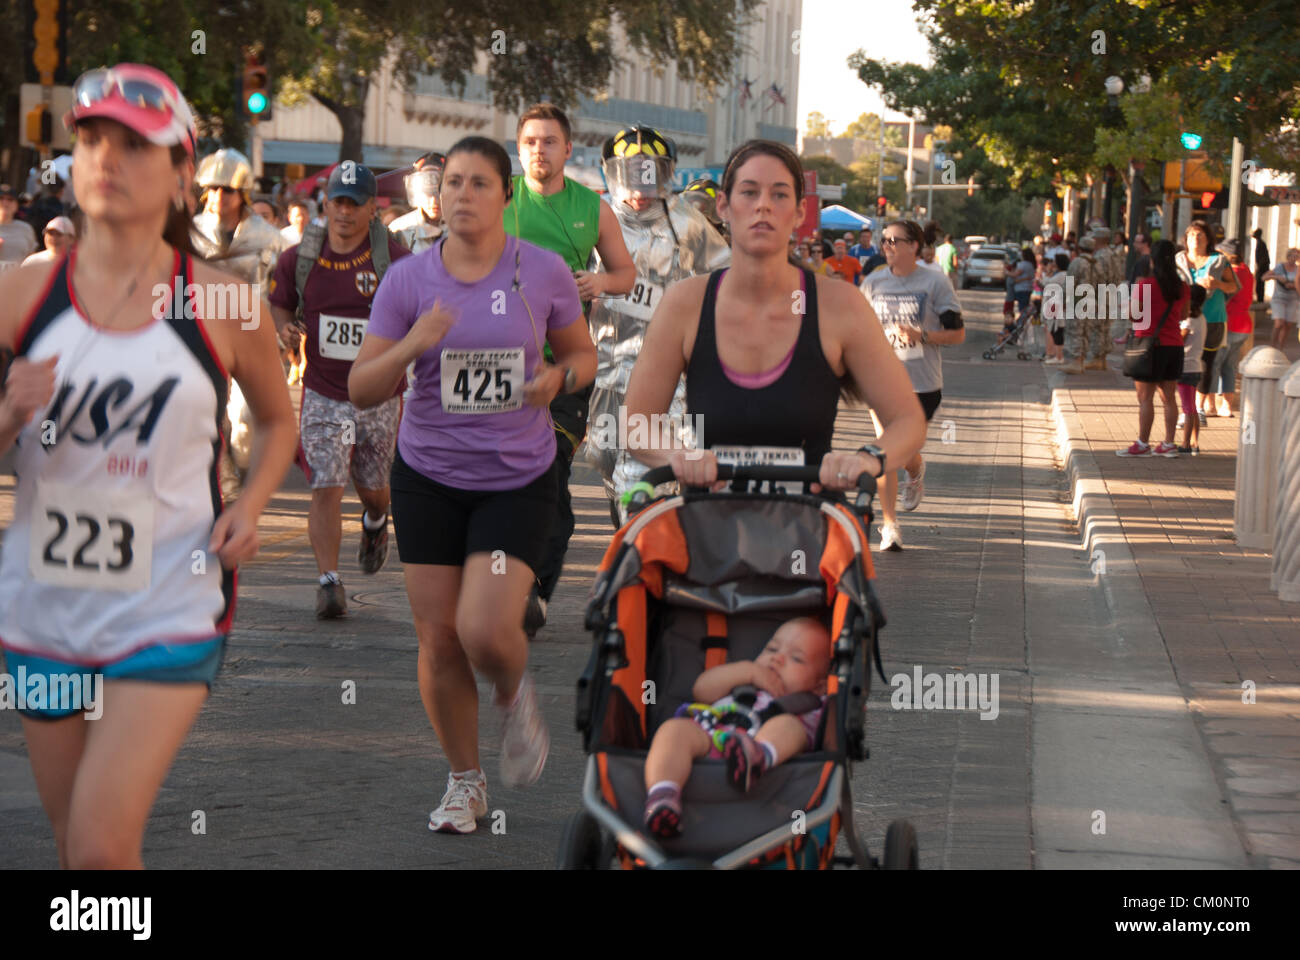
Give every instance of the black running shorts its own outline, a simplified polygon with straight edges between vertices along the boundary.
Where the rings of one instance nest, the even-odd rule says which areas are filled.
[[[475,553],[492,553],[498,550],[527,564],[535,572],[539,566],[557,509],[558,492],[554,470],[549,466],[538,478],[522,488],[500,491],[472,491],[450,487],[428,478],[405,463],[399,452],[395,455],[391,477],[392,514],[400,561],[404,564],[425,564],[463,566],[466,558]]]
[[[922,406],[927,423],[931,420],[941,402],[942,395],[941,390],[936,390],[923,393],[917,393],[916,395]]]

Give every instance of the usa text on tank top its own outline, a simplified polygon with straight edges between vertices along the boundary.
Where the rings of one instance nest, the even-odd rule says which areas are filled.
[[[59,356],[53,400],[17,437],[15,518],[5,537],[0,565],[0,643],[18,650],[79,663],[107,663],[149,644],[198,642],[226,632],[233,609],[234,579],[206,549],[221,504],[217,468],[222,441],[220,424],[228,393],[228,379],[199,319],[183,297],[154,305],[160,315],[130,331],[94,327],[80,309],[71,282],[75,251],[54,270],[47,290],[19,334],[17,354],[33,361]],[[193,264],[176,253],[173,282],[185,291]]]
[[[718,356],[715,315],[716,295],[725,269],[710,274],[702,305],[697,335],[686,372],[688,412],[703,426],[705,445],[710,448],[721,446],[802,448],[806,465],[816,465],[831,448],[840,388],[839,380],[827,362],[820,341],[815,275],[803,269],[806,306],[792,360],[782,375],[770,385],[752,390],[735,384],[726,375]]]

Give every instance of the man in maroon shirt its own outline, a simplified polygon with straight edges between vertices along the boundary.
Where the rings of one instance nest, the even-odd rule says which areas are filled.
[[[310,234],[280,255],[271,281],[269,299],[278,330],[296,325],[305,338],[307,363],[301,405],[299,461],[313,486],[308,520],[309,536],[320,574],[315,611],[319,618],[333,618],[346,614],[346,594],[337,571],[342,531],[341,505],[349,474],[364,508],[358,563],[370,575],[383,568],[388,546],[389,475],[394,455],[404,381],[390,400],[370,410],[358,410],[349,402],[347,380],[365,333],[372,300],[381,280],[372,255],[371,237],[382,235],[388,246],[388,263],[410,252],[385,230],[371,231],[377,192],[374,174],[359,164],[345,163],[334,169],[326,189],[326,235],[304,286],[301,305],[295,279],[300,247],[310,249]]]

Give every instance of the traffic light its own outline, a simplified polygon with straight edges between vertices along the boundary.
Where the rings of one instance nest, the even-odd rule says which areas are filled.
[[[1202,142],[1202,136],[1196,133],[1186,131],[1181,133],[1180,138],[1181,145],[1186,149],[1190,151],[1198,150],[1201,146]]]
[[[887,198],[883,195],[879,195],[876,202],[878,216],[883,217],[886,215],[887,205]]]
[[[39,104],[28,112],[25,119],[26,125],[26,138],[39,150],[44,151],[50,146],[53,136],[53,117],[48,107],[44,104]]]
[[[272,112],[271,86],[268,71],[260,55],[249,55],[244,68],[241,89],[241,102],[243,113],[253,123],[271,120]]]
[[[59,0],[31,0],[29,18],[31,33],[28,43],[31,54],[31,66],[34,70],[33,81],[48,86],[57,82],[62,71],[65,39],[66,5]]]

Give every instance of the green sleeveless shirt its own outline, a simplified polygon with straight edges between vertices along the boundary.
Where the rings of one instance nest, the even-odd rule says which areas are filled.
[[[598,238],[601,200],[594,191],[566,177],[564,189],[549,196],[538,194],[529,188],[523,175],[513,178],[514,191],[512,201],[505,209],[503,218],[506,232],[559,254],[574,271],[585,270]]]

